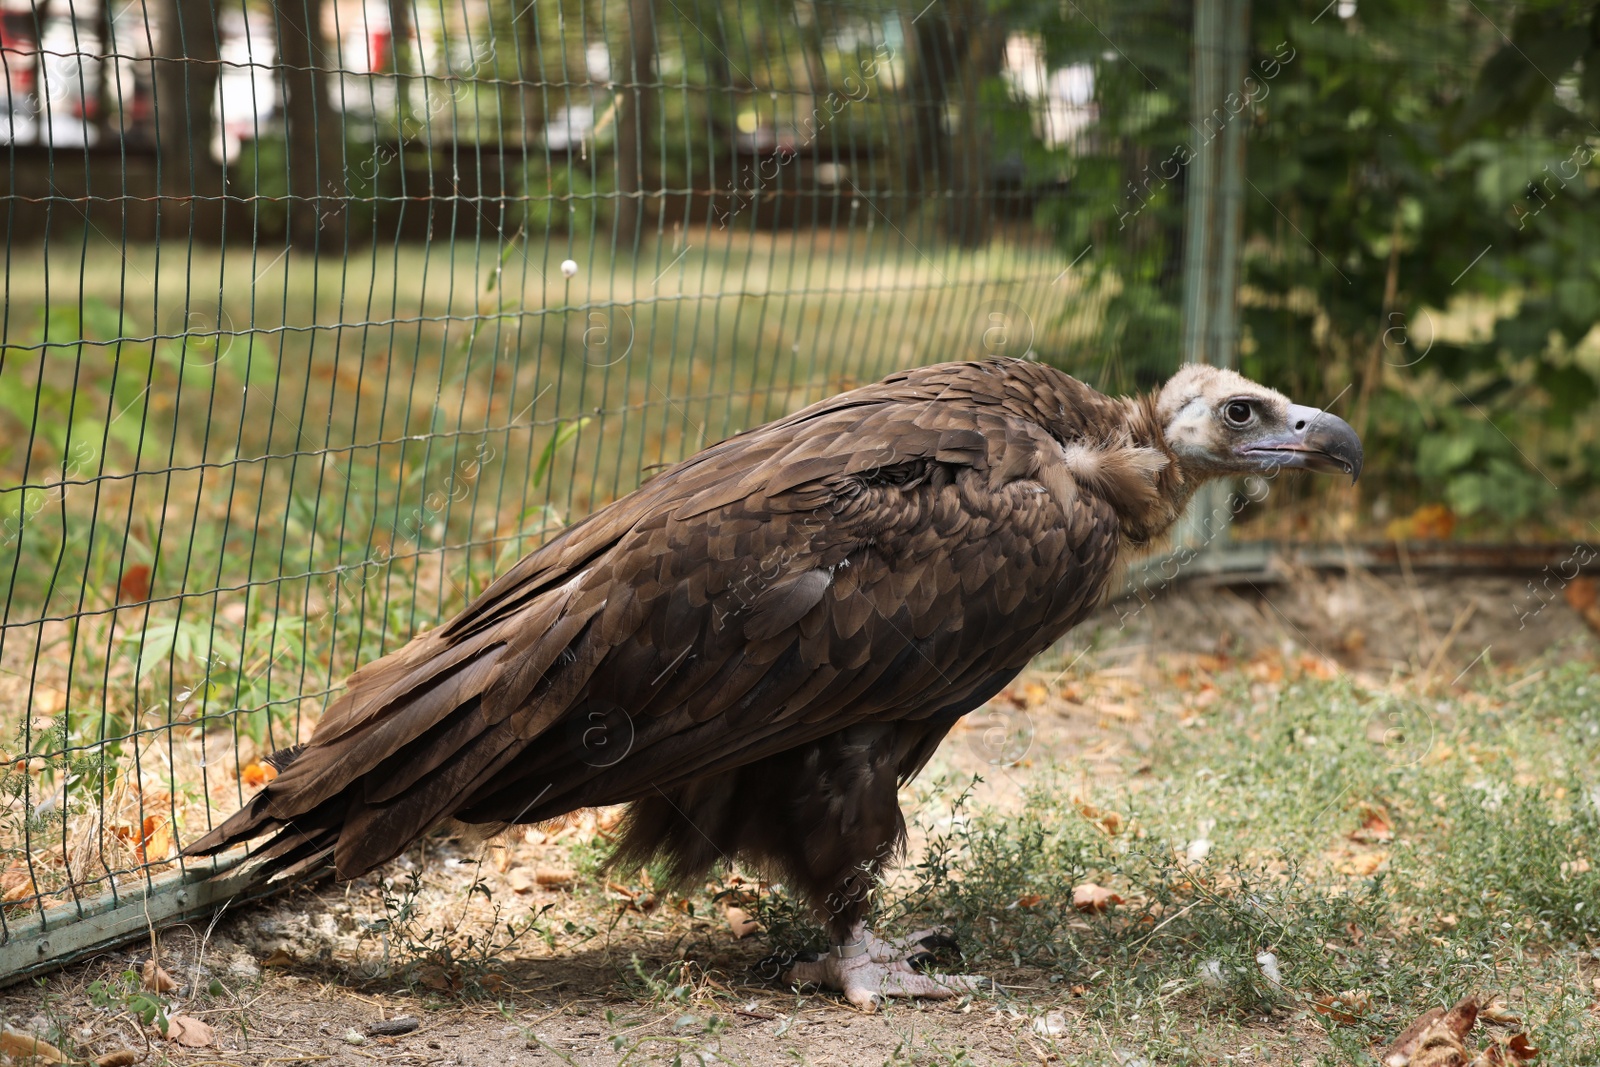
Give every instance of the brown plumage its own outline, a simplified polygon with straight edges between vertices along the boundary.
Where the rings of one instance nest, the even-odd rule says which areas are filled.
[[[1222,370],[1186,368],[1157,395],[1113,400],[1040,363],[992,361],[917,368],[830,399],[706,449],[562,533],[501,576],[455,619],[356,673],[303,749],[286,757],[282,775],[189,850],[204,855],[271,833],[259,855],[264,875],[331,861],[342,879],[372,871],[446,818],[490,824],[539,822],[588,805],[631,803],[618,859],[664,857],[683,881],[737,856],[804,892],[840,939],[860,940],[866,890],[905,833],[895,789],[920,770],[957,718],[979,706],[1098,604],[1124,548],[1148,544],[1171,525],[1200,481],[1222,472],[1304,466],[1359,468],[1359,445],[1345,424]],[[928,993],[899,965],[868,994],[838,974],[817,975],[860,999],[873,993]],[[1249,404],[1254,428],[1234,428],[1228,405]]]

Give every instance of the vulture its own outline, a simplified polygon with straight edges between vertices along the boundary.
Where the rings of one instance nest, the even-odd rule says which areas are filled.
[[[865,927],[871,889],[906,837],[896,789],[918,773],[959,718],[980,707],[1099,604],[1121,559],[1156,543],[1208,478],[1298,468],[1358,476],[1362,445],[1348,423],[1219,367],[1188,364],[1154,393],[1113,399],[1042,363],[1006,359],[923,366],[841,394],[707,448],[568,528],[503,573],[455,618],[356,672],[305,743],[276,755],[281,774],[187,851],[205,856],[265,836],[252,859],[260,878],[284,878],[329,865],[342,880],[372,872],[447,819],[492,826],[539,823],[588,806],[630,804],[612,863],[662,862],[679,885],[691,884],[719,863],[743,862],[798,891],[830,932],[831,950],[788,967],[790,981],[832,987],[863,1008],[891,996],[945,997],[983,986],[985,979],[922,971],[929,934],[881,938]]]

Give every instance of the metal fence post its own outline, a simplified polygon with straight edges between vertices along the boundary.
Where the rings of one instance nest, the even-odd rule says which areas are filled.
[[[1195,151],[1188,168],[1185,196],[1182,360],[1231,367],[1235,365],[1238,336],[1237,302],[1247,110],[1231,108],[1230,101],[1240,99],[1248,66],[1250,0],[1194,0],[1193,45],[1190,109]],[[1226,482],[1214,482],[1197,493],[1173,541],[1180,548],[1198,548],[1227,538],[1229,486]]]

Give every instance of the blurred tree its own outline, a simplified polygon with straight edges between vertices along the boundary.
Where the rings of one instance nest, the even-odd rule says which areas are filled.
[[[631,251],[637,249],[647,213],[646,191],[655,187],[648,173],[651,169],[651,138],[657,111],[656,24],[653,0],[627,0],[628,17],[625,53],[621,64],[622,100],[618,119],[616,188],[618,196],[616,215],[616,247]]]
[[[1460,514],[1503,525],[1532,519],[1557,497],[1595,490],[1600,456],[1593,415],[1600,377],[1600,349],[1583,344],[1600,315],[1600,217],[1590,208],[1600,180],[1591,162],[1600,144],[1600,28],[1595,4],[1545,0],[1519,6],[1513,19],[1463,0],[1373,0],[1308,7],[1296,0],[1254,0],[1250,71],[1219,123],[1248,123],[1240,368],[1287,391],[1337,404],[1366,434],[1372,451],[1370,492],[1414,503],[1443,499]],[[1078,62],[1092,67],[1097,118],[1092,136],[1069,154],[1074,192],[1070,210],[1054,209],[1051,219],[1072,253],[1093,246],[1084,262],[1107,293],[1103,346],[1129,386],[1179,359],[1171,251],[1181,247],[1182,194],[1187,163],[1220,142],[1217,128],[1193,129],[1187,119],[1189,0],[1084,1],[1036,22],[1052,67]]]
[[[176,238],[220,239],[223,216],[223,167],[212,157],[213,113],[219,75],[219,41],[213,6],[206,0],[164,0],[159,14],[154,83],[162,202],[160,218],[163,235]]]
[[[998,86],[1009,28],[1006,20],[989,12],[983,0],[949,0],[940,6],[949,9],[946,24],[953,31],[957,90],[955,114],[951,132],[946,176],[949,195],[946,228],[952,239],[965,247],[980,247],[992,235],[994,184],[996,160],[991,150],[995,106],[1004,102],[1004,94],[998,97],[987,90]]]
[[[414,30],[411,7],[414,0],[387,0],[390,27],[391,43],[387,66],[390,73],[395,75],[396,122],[401,128],[411,112],[410,106],[412,82],[415,66],[411,43]]]
[[[275,0],[277,46],[284,87],[289,164],[288,171],[290,201],[289,224],[291,240],[308,250],[334,251],[343,247],[345,235],[346,187],[344,168],[343,126],[329,99],[328,70],[338,68],[336,56],[326,40],[323,16],[324,0]]]

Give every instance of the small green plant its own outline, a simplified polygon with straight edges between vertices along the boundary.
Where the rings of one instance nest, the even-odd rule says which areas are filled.
[[[162,997],[145,989],[139,972],[129,969],[115,976],[97,980],[91,984],[88,991],[91,1003],[96,1007],[126,1011],[134,1016],[145,1026],[155,1026],[164,1036],[168,1030],[168,1004]]]
[[[501,961],[528,935],[547,938],[538,921],[555,905],[549,904],[520,920],[505,920],[501,905],[494,903],[493,917],[487,924],[462,931],[456,923],[449,928],[423,924],[424,908],[421,899],[425,889],[421,869],[414,869],[403,879],[385,879],[381,886],[385,917],[368,928],[382,937],[383,953],[380,974],[398,974],[411,989],[425,988],[439,993],[478,996],[493,995],[504,982],[500,972]],[[468,897],[479,894],[492,902],[492,892],[480,877],[468,888]]]

